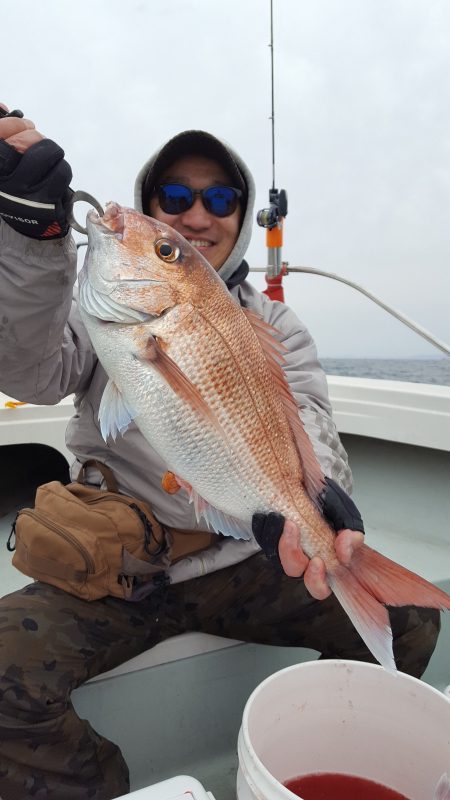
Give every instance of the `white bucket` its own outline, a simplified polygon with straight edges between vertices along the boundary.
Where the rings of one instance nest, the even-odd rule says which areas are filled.
[[[349,774],[380,783],[403,794],[411,800],[432,800],[435,787],[443,772],[450,773],[450,700],[442,693],[419,680],[402,673],[392,674],[380,666],[353,661],[323,660],[302,663],[282,670],[270,676],[255,689],[246,704],[238,740],[239,770],[237,780],[237,800],[292,800],[297,797],[282,784],[303,775],[320,772]]]

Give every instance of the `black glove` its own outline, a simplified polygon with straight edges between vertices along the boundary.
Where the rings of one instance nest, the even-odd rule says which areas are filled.
[[[359,511],[355,504],[348,494],[331,478],[325,477],[326,486],[321,495],[322,509],[323,515],[336,532],[345,529],[349,529],[365,533],[364,528],[363,521]]]
[[[346,528],[364,533],[364,525],[360,514],[356,506],[347,493],[333,480],[326,477],[326,486],[321,495],[322,511],[323,515],[336,532]],[[252,530],[257,542],[270,562],[282,570],[282,567],[278,552],[279,541],[283,531],[285,519],[281,514],[271,512],[267,514],[261,513],[255,513],[252,518]]]
[[[51,139],[44,139],[29,147],[22,155],[4,140],[0,140],[0,217],[18,232],[32,238],[45,240],[64,237],[69,228],[65,209],[73,193],[69,186],[72,176],[71,166],[64,160],[64,151]]]
[[[257,542],[268,559],[274,566],[283,571],[282,565],[279,557],[278,550],[279,541],[283,531],[285,519],[280,513],[271,512],[267,514],[261,513],[255,513],[252,518],[252,531]]]

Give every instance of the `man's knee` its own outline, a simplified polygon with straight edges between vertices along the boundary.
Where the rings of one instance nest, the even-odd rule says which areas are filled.
[[[393,647],[396,663],[398,669],[415,677],[420,678],[424,672],[434,651],[438,639],[440,628],[440,614],[439,610],[410,606],[389,608],[393,638]]]
[[[64,705],[72,686],[70,674],[65,676],[60,674],[55,644],[51,634],[52,620],[46,616],[45,609],[33,602],[33,594],[28,598],[22,593],[16,593],[0,600],[0,711],[7,716],[13,708],[15,714],[28,720],[30,715],[42,718],[57,713],[56,704]]]

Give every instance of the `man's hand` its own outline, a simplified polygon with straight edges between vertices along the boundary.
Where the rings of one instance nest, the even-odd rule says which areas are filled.
[[[306,588],[315,599],[322,600],[327,598],[331,593],[326,577],[325,565],[322,559],[316,556],[309,560],[300,545],[300,531],[294,523],[286,520],[279,542],[278,549],[280,561],[284,572],[291,577],[299,577],[303,575]],[[348,529],[343,529],[336,535],[335,544],[336,555],[341,563],[345,565],[349,565],[354,551],[363,544],[364,536],[362,532]]]
[[[254,535],[267,557],[290,577],[304,577],[305,586],[313,597],[320,600],[325,599],[331,594],[326,578],[325,564],[320,557],[308,558],[301,547],[299,530],[295,524],[276,513],[262,514],[258,513],[253,516],[252,525]],[[352,500],[332,479],[326,478],[326,485],[321,497],[324,516],[336,531],[335,548],[338,560],[344,565],[348,565],[355,550],[364,543],[364,527],[360,513]]]
[[[53,141],[46,138],[36,130],[32,121],[18,117],[0,117],[0,215],[4,221],[20,233],[31,238],[44,240],[63,237],[69,229],[65,208],[72,194],[69,185],[72,178],[72,171],[69,165],[64,159],[64,151]],[[7,112],[7,107],[0,103],[1,108]]]
[[[42,134],[37,131],[33,122],[30,120],[18,117],[0,117],[0,140],[7,141],[8,145],[20,154],[24,153],[31,145],[45,138]],[[0,108],[8,113],[8,109],[4,104],[0,103]]]

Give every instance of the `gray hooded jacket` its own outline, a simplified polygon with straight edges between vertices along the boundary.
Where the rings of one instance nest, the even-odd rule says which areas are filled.
[[[79,463],[91,458],[100,459],[112,469],[117,479],[120,491],[147,500],[162,523],[180,529],[204,529],[204,524],[196,522],[194,510],[183,490],[171,496],[162,489],[160,480],[167,468],[133,424],[122,438],[105,443],[99,430],[98,409],[107,378],[97,358],[78,312],[76,293],[76,248],[72,237],[50,241],[38,241],[22,236],[0,219],[0,390],[14,398],[36,404],[55,404],[68,395],[75,393],[75,413],[68,426],[65,442],[75,457],[72,474],[76,474]],[[316,348],[310,334],[287,305],[271,301],[245,280],[230,290],[240,303],[260,314],[265,321],[279,330],[288,349],[286,375],[300,409],[301,416],[325,475],[333,478],[348,492],[351,488],[351,473],[332,418],[325,376],[317,360]],[[206,550],[177,562],[169,570],[171,581],[176,582],[204,574],[240,561],[260,549],[256,543],[226,538]],[[228,283],[240,266],[251,237],[254,196],[254,182],[245,162],[226,145],[246,182],[248,194],[246,211],[239,237],[231,254],[218,274]],[[135,186],[135,207],[142,212],[143,183],[160,150],[147,161],[138,175]]]

